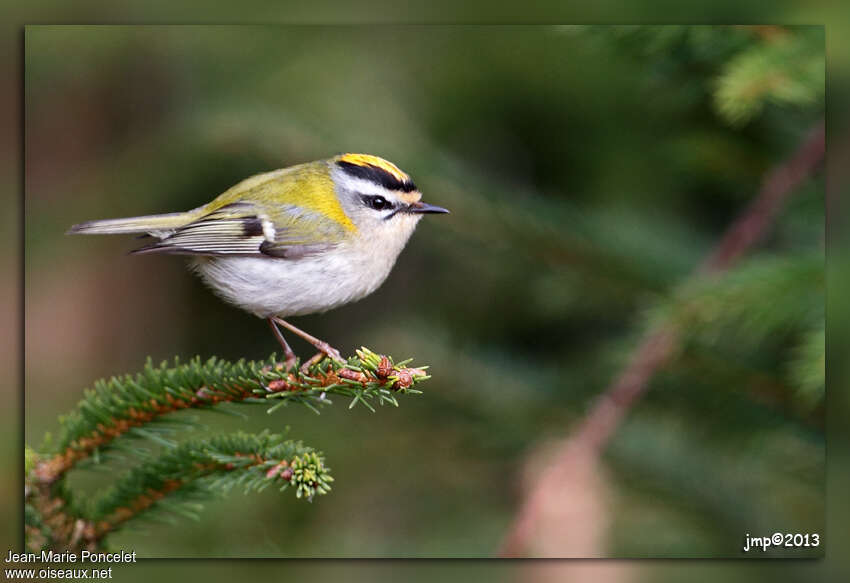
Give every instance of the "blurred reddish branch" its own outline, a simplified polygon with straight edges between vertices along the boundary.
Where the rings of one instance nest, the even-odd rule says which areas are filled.
[[[825,132],[824,123],[820,122],[809,134],[791,158],[768,173],[757,196],[729,228],[713,251],[700,267],[699,272],[714,272],[726,270],[761,237],[792,192],[821,164],[825,154]]]
[[[601,396],[573,433],[562,445],[536,484],[531,488],[502,544],[499,554],[505,557],[524,556],[533,547],[537,550],[539,540],[550,538],[539,532],[549,510],[546,501],[557,498],[557,492],[569,486],[568,479],[572,474],[571,467],[589,453],[598,456],[618,428],[620,421],[646,390],[653,375],[670,358],[678,338],[678,331],[674,325],[667,323],[650,330],[634,350],[627,366]],[[825,125],[821,121],[810,132],[794,154],[767,174],[757,195],[736,220],[732,223],[716,246],[698,268],[696,274],[718,273],[726,270],[762,237],[790,195],[823,161],[825,153]],[[561,547],[564,556],[569,556],[570,549]],[[559,546],[550,540],[546,547]],[[586,529],[588,525],[575,525],[579,529]]]

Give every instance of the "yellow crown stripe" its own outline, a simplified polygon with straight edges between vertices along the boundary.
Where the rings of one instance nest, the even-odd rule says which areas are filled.
[[[346,153],[340,157],[340,161],[361,166],[370,166],[378,168],[388,173],[400,182],[405,182],[410,180],[409,176],[392,163],[386,160],[376,156],[367,154]]]

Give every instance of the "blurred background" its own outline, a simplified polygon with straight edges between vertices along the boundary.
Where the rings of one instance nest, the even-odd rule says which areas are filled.
[[[684,329],[673,358],[654,376],[648,393],[630,412],[602,456],[576,468],[553,514],[564,517],[561,556],[634,557],[739,557],[744,535],[824,531],[824,184],[818,173],[797,189],[763,242],[723,278],[691,278],[692,272],[756,193],[768,170],[791,155],[824,113],[824,35],[822,27],[373,27],[62,27],[28,26],[25,38],[26,443],[37,446],[96,378],[139,370],[148,354],[155,360],[192,356],[260,359],[278,348],[265,323],[222,303],[188,272],[181,257],[127,257],[137,243],[130,237],[65,237],[67,227],[83,220],[185,210],[205,202],[248,175],[348,151],[367,152],[388,158],[410,173],[428,201],[452,209],[452,215],[424,219],[383,288],[357,304],[293,322],[348,354],[361,345],[432,367],[423,394],[374,413],[339,402],[318,416],[307,410],[241,407],[247,419],[195,413],[207,431],[282,429],[323,451],[336,479],[332,493],[307,505],[277,491],[244,497],[239,491],[208,505],[200,520],[132,527],[109,539],[110,545],[160,557],[483,557],[495,555],[535,477],[550,463],[554,444],[568,435],[626,363],[640,337],[654,321],[671,320]],[[109,473],[75,472],[71,484],[91,493],[108,483]],[[792,550],[772,555],[819,556],[822,549]],[[311,347],[293,339],[295,352],[308,356]]]

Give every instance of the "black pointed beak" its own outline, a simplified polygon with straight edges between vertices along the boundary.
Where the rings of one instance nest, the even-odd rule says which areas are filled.
[[[406,212],[418,214],[443,214],[451,212],[444,208],[419,201],[410,204]]]

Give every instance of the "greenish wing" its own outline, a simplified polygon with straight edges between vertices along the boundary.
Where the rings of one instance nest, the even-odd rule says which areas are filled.
[[[276,205],[272,208],[251,203],[237,202],[221,208],[179,228],[156,243],[137,249],[132,253],[154,253],[222,256],[267,256],[294,259],[326,251],[340,242],[344,233],[344,229],[323,217],[294,205]]]

